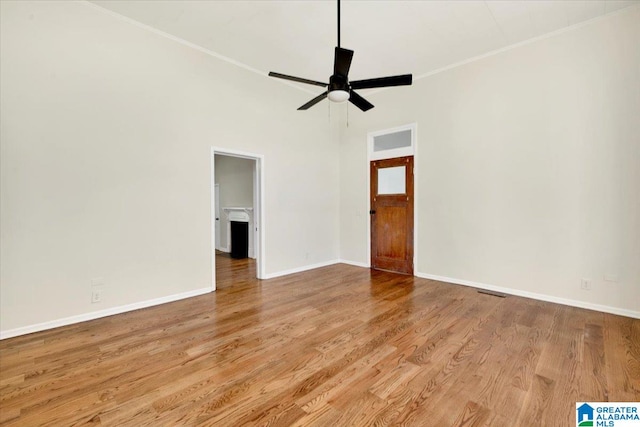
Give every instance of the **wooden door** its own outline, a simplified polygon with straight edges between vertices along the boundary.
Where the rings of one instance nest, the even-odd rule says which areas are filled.
[[[388,270],[401,273],[413,274],[413,254],[414,238],[413,233],[414,221],[413,166],[413,156],[373,161],[370,164],[370,179],[371,187],[370,198],[371,238],[371,266],[375,269]]]

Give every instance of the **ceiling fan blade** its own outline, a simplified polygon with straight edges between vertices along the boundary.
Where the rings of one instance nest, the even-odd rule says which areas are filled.
[[[349,101],[363,111],[367,111],[372,108],[374,108],[374,105],[369,102],[365,99],[356,93],[355,91],[351,90],[350,92],[350,96]]]
[[[406,75],[401,75],[377,78],[354,81],[350,82],[351,88],[356,89],[362,89],[375,88],[395,86],[410,85],[412,84],[412,74],[404,74]]]
[[[298,108],[298,110],[306,110],[319,102],[324,99],[328,96],[328,91],[314,98],[310,101]]]
[[[339,47],[335,47],[334,68],[334,74],[338,74],[347,77],[350,67],[354,51],[346,49]]]
[[[312,80],[296,77],[274,72],[269,72],[269,76],[287,80],[295,81],[296,82],[310,84],[325,87],[329,86],[328,85],[328,84]]]

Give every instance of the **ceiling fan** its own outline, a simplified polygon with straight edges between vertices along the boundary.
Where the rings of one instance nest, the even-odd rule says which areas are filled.
[[[327,87],[327,91],[324,92],[297,109],[300,110],[306,110],[326,98],[334,102],[343,102],[347,100],[359,108],[363,111],[367,111],[375,106],[356,93],[353,89],[364,89],[408,85],[412,85],[412,74],[408,74],[376,78],[353,81],[349,82],[348,75],[354,51],[340,47],[340,0],[337,0],[338,11],[337,16],[337,37],[338,45],[335,49],[334,64],[334,72],[327,83],[296,77],[274,72],[269,72],[269,76],[287,80],[319,86]]]

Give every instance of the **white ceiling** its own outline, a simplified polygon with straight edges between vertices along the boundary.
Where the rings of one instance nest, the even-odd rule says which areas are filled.
[[[452,64],[586,21],[626,7],[640,4],[640,0],[622,1],[573,0],[567,1],[511,1],[382,1],[342,0],[341,46],[355,51],[350,74],[351,80],[398,74],[413,73],[415,79]],[[91,0],[94,4],[191,43],[265,74],[271,71],[327,82],[333,67],[333,50],[337,43],[336,24],[336,0],[309,1],[303,0],[273,1],[207,1]],[[304,87],[311,92],[318,92],[318,87]]]

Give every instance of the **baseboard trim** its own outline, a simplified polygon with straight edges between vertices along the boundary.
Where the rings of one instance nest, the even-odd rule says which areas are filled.
[[[270,279],[284,276],[297,273],[303,272],[314,269],[328,266],[337,264],[342,261],[335,259],[337,260],[332,260],[324,262],[308,265],[286,270],[281,271],[273,273],[269,273],[265,275],[264,279]]]
[[[547,295],[492,285],[465,280],[417,272],[415,275],[421,278],[462,285],[511,295],[524,297],[538,300],[597,311],[612,314],[633,318],[640,319],[640,312],[603,305],[590,303]]]
[[[0,331],[0,340],[10,338],[101,318],[193,297],[212,292],[212,288],[208,287],[195,290],[111,308],[41,323],[8,330]],[[417,272],[416,277],[477,288],[554,303],[582,308],[633,318],[640,319],[640,312],[603,305],[552,296],[465,280]],[[333,260],[268,274],[265,278],[269,279],[310,270],[340,263],[366,268],[370,268],[367,264],[346,260]]]
[[[365,268],[370,268],[370,264],[362,262],[358,262],[354,261],[341,259],[341,260],[338,261],[341,263],[350,265]]]
[[[139,302],[92,312],[27,326],[3,331],[0,331],[0,340],[6,339],[41,331],[97,319],[153,306],[159,305],[184,299],[201,295],[212,292],[212,288],[208,287],[195,290]]]

